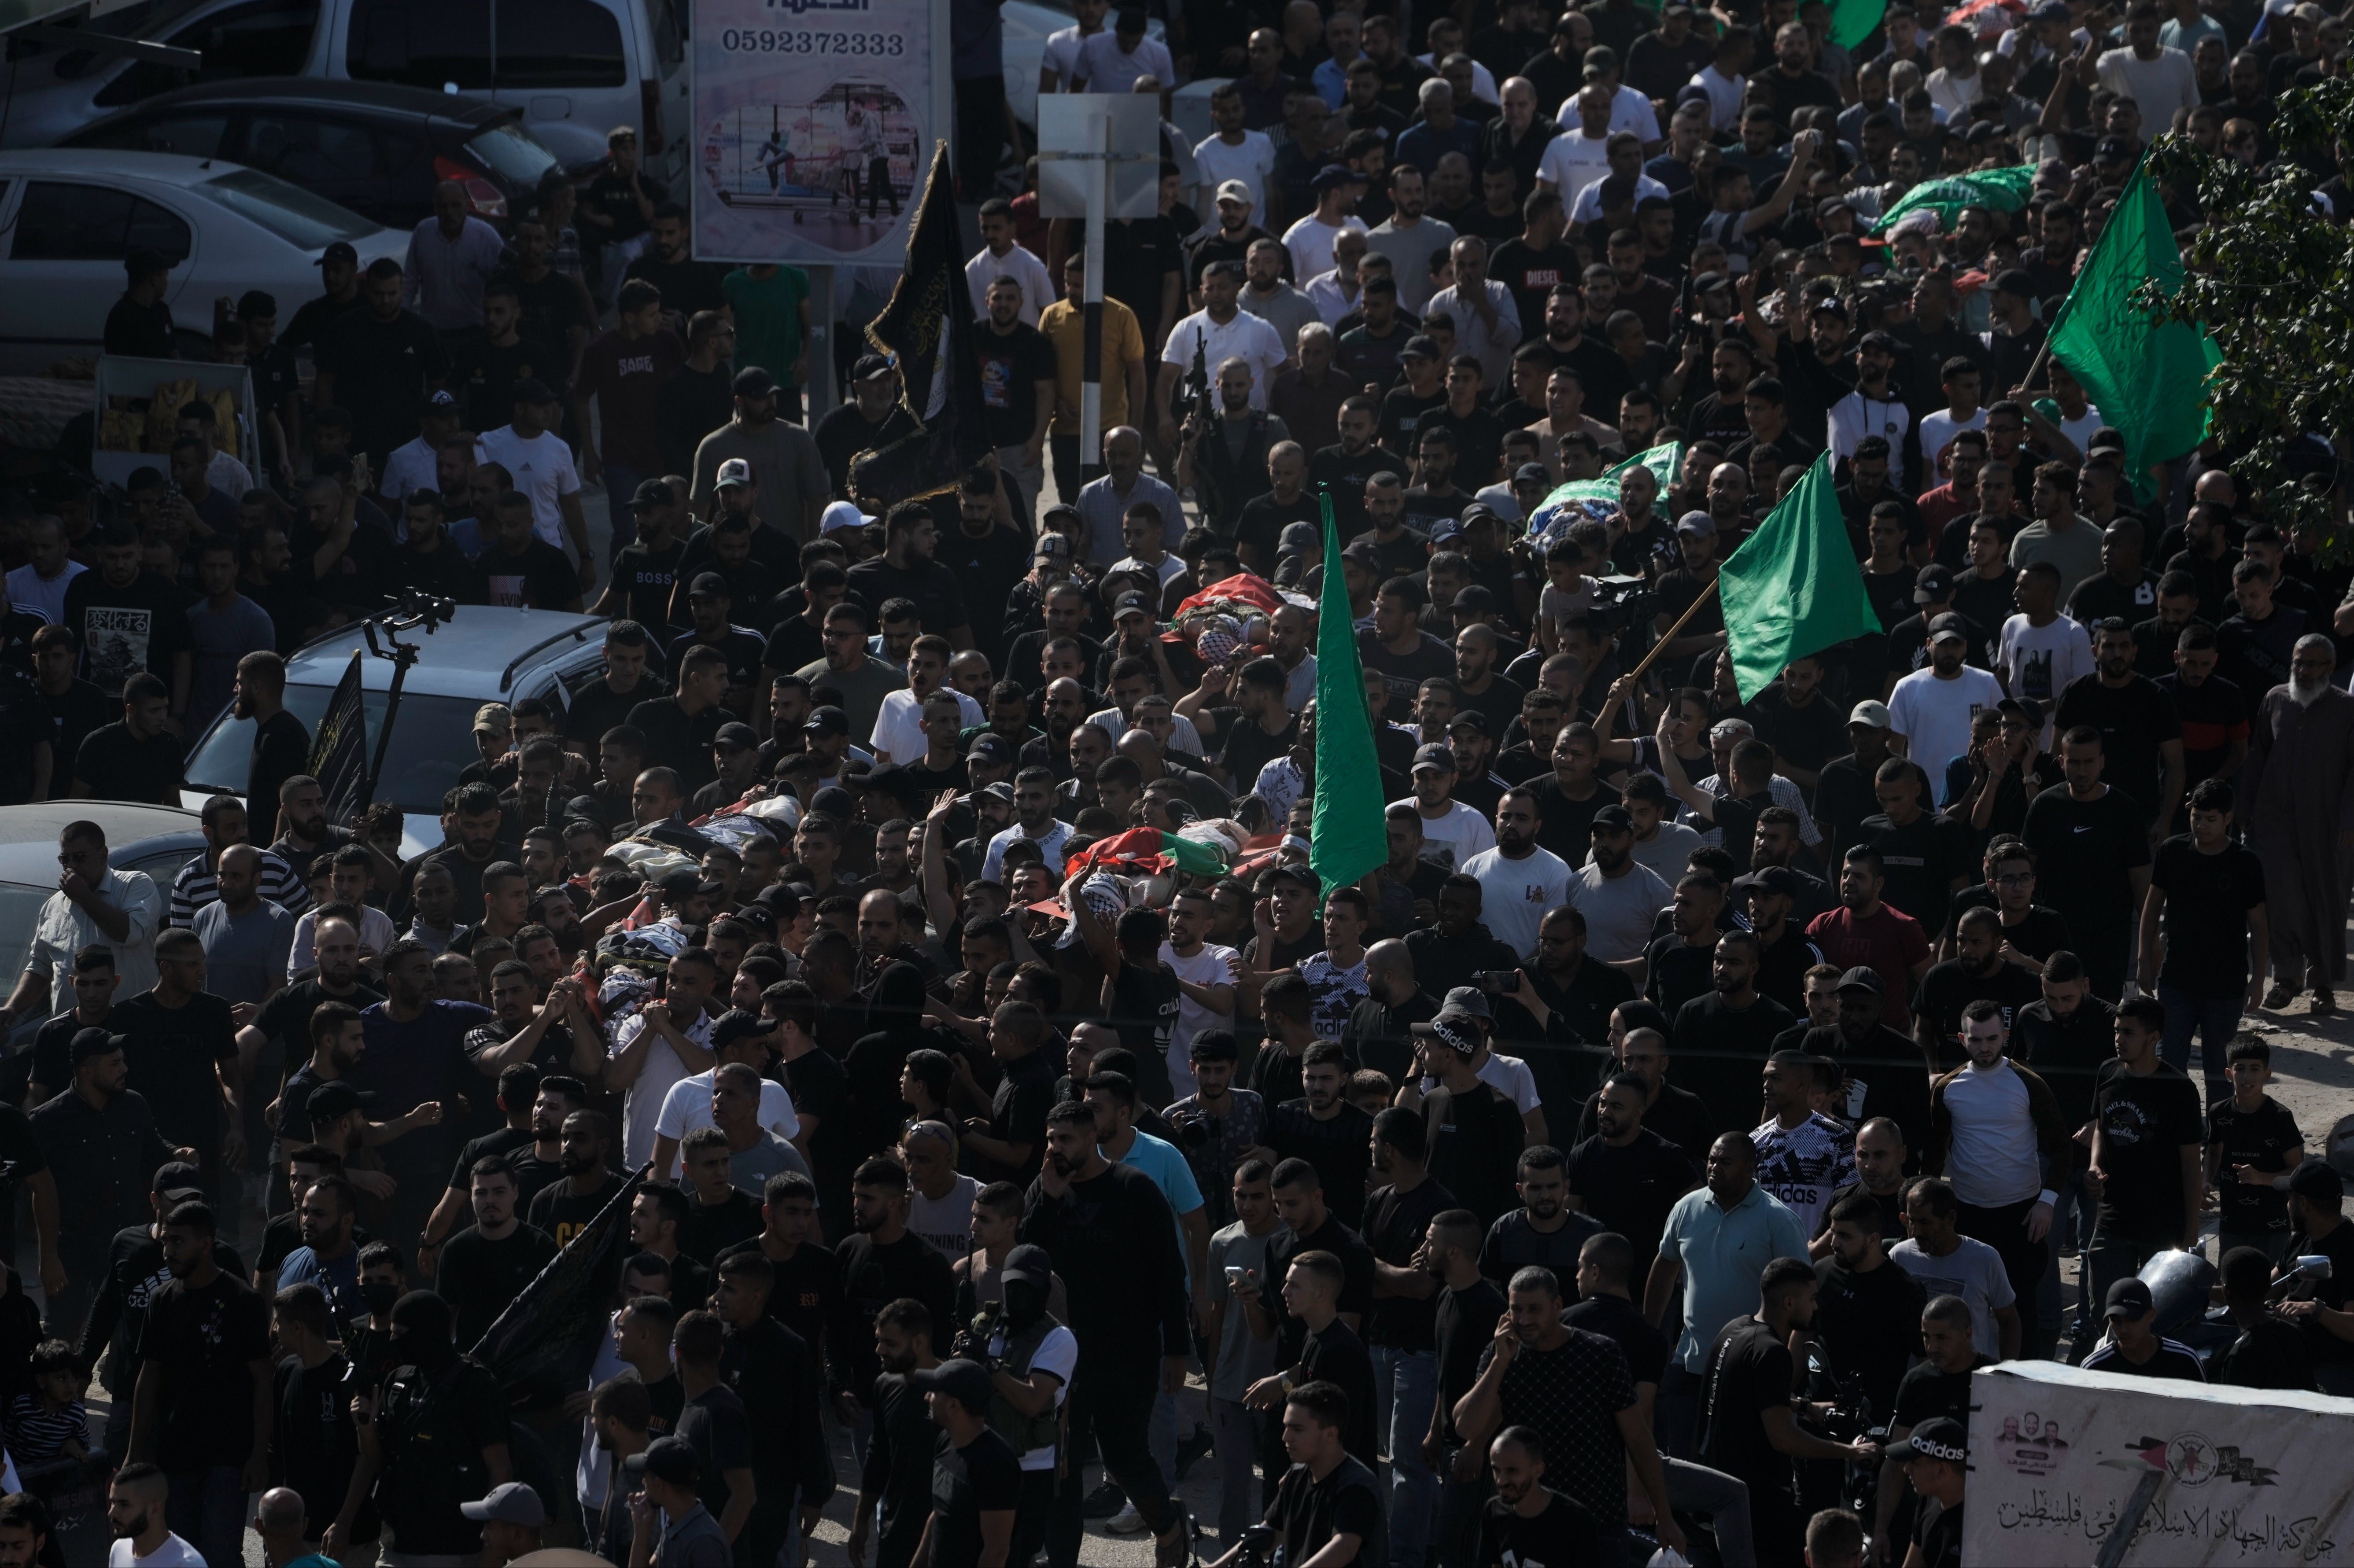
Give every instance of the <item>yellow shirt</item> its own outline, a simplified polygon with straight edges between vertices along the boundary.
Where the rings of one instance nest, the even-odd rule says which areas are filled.
[[[1037,327],[1053,346],[1056,358],[1056,403],[1050,429],[1053,435],[1076,439],[1079,433],[1079,406],[1083,376],[1084,309],[1060,299],[1042,311]],[[1128,397],[1127,366],[1145,361],[1144,345],[1137,319],[1128,306],[1108,297],[1102,302],[1102,344],[1101,429],[1106,431],[1130,422]]]

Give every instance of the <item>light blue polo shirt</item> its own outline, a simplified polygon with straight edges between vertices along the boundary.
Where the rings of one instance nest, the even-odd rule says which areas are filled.
[[[1754,1315],[1759,1308],[1759,1283],[1766,1265],[1778,1256],[1807,1257],[1807,1242],[1797,1218],[1789,1208],[1753,1183],[1749,1192],[1728,1211],[1704,1185],[1686,1193],[1672,1208],[1663,1230],[1658,1255],[1678,1261],[1683,1268],[1683,1325],[1674,1352],[1675,1362],[1689,1372],[1702,1373],[1716,1334],[1734,1319]]]
[[[1188,1161],[1174,1144],[1138,1130],[1124,1159],[1114,1158],[1108,1150],[1098,1150],[1106,1160],[1131,1167],[1150,1177],[1169,1203],[1174,1219],[1204,1208],[1204,1201]],[[1178,1248],[1190,1298],[1191,1281],[1191,1259],[1182,1222],[1176,1227]]]

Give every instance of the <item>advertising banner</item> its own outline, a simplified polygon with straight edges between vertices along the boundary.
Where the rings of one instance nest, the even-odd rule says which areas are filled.
[[[906,251],[907,233],[935,140],[950,135],[945,0],[695,0],[693,23],[694,120],[690,148],[695,255],[707,262],[896,263]]]
[[[2089,1372],[2055,1362],[2013,1361],[1973,1375],[1963,1557],[1974,1568],[2094,1568],[2120,1528],[2131,1532],[2121,1560],[2136,1568],[2204,1568],[2211,1564],[2354,1564],[2354,1400]]]

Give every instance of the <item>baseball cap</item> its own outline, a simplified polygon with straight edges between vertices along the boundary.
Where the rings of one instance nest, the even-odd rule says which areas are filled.
[[[979,761],[993,766],[1012,766],[1015,759],[1015,755],[1010,743],[1002,735],[985,734],[975,737],[966,755],[969,761]]]
[[[1475,987],[1459,986],[1448,989],[1442,1001],[1442,1010],[1493,1021],[1492,1008],[1486,994]]]
[[[1145,616],[1148,620],[1152,618],[1155,607],[1141,593],[1132,592],[1123,595],[1115,602],[1114,618],[1116,621],[1132,613]]]
[[[645,1450],[623,1461],[625,1474],[648,1475],[674,1486],[693,1487],[699,1479],[699,1466],[693,1447],[686,1440],[675,1437],[665,1437],[654,1441]]]
[[[70,1064],[77,1065],[84,1061],[122,1049],[122,1039],[99,1027],[87,1027],[77,1032],[69,1045]]]
[[[633,509],[650,509],[665,504],[672,497],[672,490],[666,481],[658,477],[650,477],[641,482],[634,492],[631,503]]]
[[[1446,745],[1434,743],[1422,746],[1413,753],[1410,770],[1417,772],[1426,767],[1437,767],[1451,774],[1456,770],[1456,760],[1451,750]]]
[[[1319,546],[1320,537],[1315,524],[1305,522],[1294,522],[1285,525],[1278,536],[1278,553],[1280,557],[1294,556]]]
[[[1623,805],[1613,804],[1606,806],[1596,811],[1590,822],[1589,832],[1598,830],[1615,832],[1632,832],[1632,817]]]
[[[532,1529],[541,1528],[546,1522],[546,1510],[535,1491],[527,1484],[511,1481],[498,1485],[478,1501],[461,1503],[459,1510],[463,1517],[479,1521],[497,1520]]]
[[[1914,1424],[1906,1438],[1888,1446],[1886,1456],[1898,1460],[1925,1457],[1959,1464],[1967,1462],[1967,1431],[1958,1420],[1935,1415]],[[2117,1284],[2141,1286],[2140,1280],[2120,1280]],[[2147,1298],[2147,1287],[2142,1287],[2143,1297]]]
[[[363,1107],[363,1098],[359,1092],[347,1084],[339,1081],[323,1084],[313,1089],[304,1103],[304,1115],[314,1121],[335,1119]]]
[[[724,461],[718,467],[715,481],[715,488],[721,490],[741,486],[750,486],[754,482],[753,471],[748,459],[736,458]]]
[[[2030,22],[2067,22],[2072,20],[2071,9],[2065,0],[2043,0],[2030,10],[2026,19]]]
[[[2124,137],[2112,135],[2101,138],[2094,148],[2094,161],[2128,161],[2135,155],[2131,145]]]
[[[1058,532],[1050,532],[1040,535],[1033,549],[1033,560],[1055,560],[1067,558],[1071,553],[1069,540]]]
[[[737,396],[757,397],[770,395],[776,388],[775,381],[768,371],[758,366],[749,366],[737,372],[731,382],[732,392]]]
[[[1893,728],[1893,715],[1885,703],[1876,700],[1866,700],[1857,704],[1851,710],[1847,722],[1850,726],[1861,725],[1878,729]]]
[[[322,266],[333,262],[341,262],[356,265],[358,260],[358,255],[355,248],[349,242],[336,241],[326,247],[316,264]]]
[[[1550,471],[1543,462],[1532,461],[1520,465],[1513,472],[1513,479],[1516,482],[1549,482],[1551,478]]]
[[[1736,893],[1745,889],[1767,892],[1795,898],[1801,888],[1796,874],[1788,866],[1773,865],[1760,868],[1735,879],[1732,887]]]
[[[1485,714],[1476,709],[1467,709],[1451,716],[1445,728],[1451,735],[1458,729],[1467,729],[1484,736],[1489,733],[1489,723]]]
[[[1312,895],[1320,892],[1320,879],[1314,871],[1305,864],[1298,863],[1280,863],[1269,870],[1267,879],[1269,883],[1280,880],[1292,881]]]
[[[805,735],[823,736],[846,736],[851,733],[849,719],[844,710],[829,705],[813,709],[803,723],[802,730]]]
[[[739,1008],[731,1008],[717,1018],[712,1024],[709,1038],[712,1048],[716,1051],[742,1039],[757,1038],[772,1032],[774,1026],[756,1012]]]
[[[1215,191],[1215,199],[1221,202],[1232,200],[1246,206],[1255,206],[1249,185],[1238,179],[1229,179],[1219,184]]]
[[[1014,802],[1014,794],[1012,787],[1007,781],[998,780],[974,792],[976,800],[984,796],[1000,801],[1010,806]]]
[[[976,1361],[956,1357],[930,1369],[918,1370],[909,1374],[909,1382],[921,1392],[944,1393],[959,1401],[975,1414],[986,1413],[991,1399],[992,1387],[989,1375]]]
[[[758,735],[749,726],[739,721],[724,724],[715,732],[713,744],[740,750],[756,748],[759,743]]]
[[[482,705],[475,713],[472,727],[474,733],[510,733],[513,726],[512,712],[505,705],[493,703]]]
[[[2139,1319],[2154,1311],[2154,1298],[2149,1286],[2139,1278],[2128,1277],[2113,1282],[2105,1294],[2105,1318]]]
[[[888,373],[892,367],[892,361],[884,355],[870,354],[862,356],[854,363],[852,377],[854,381],[864,381]]]
[[[446,389],[435,391],[423,399],[423,408],[428,413],[454,415],[458,411],[459,406],[457,398]]]
[[[1884,989],[1882,980],[1877,971],[1867,966],[1857,966],[1848,969],[1840,977],[1836,989],[1842,991],[1853,989],[1861,989],[1880,995]]]
[[[535,406],[543,406],[557,401],[554,392],[546,383],[535,378],[525,378],[514,382],[511,394],[510,403]]]
[[[1440,358],[1440,351],[1437,341],[1426,334],[1417,334],[1409,337],[1401,351],[1401,357],[1420,357],[1433,359]]]
[[[705,572],[696,575],[691,581],[688,598],[705,597],[728,597],[730,592],[726,579],[716,573]]]
[[[180,1161],[169,1161],[158,1167],[152,1181],[151,1189],[154,1193],[175,1202],[200,1198],[204,1195],[200,1172],[195,1165]]]
[[[1929,640],[1934,642],[1952,638],[1967,641],[1967,623],[1960,614],[1949,611],[1936,616],[1930,620],[1927,630]]]
[[[999,1277],[1015,1279],[1040,1288],[1048,1287],[1052,1277],[1052,1263],[1050,1255],[1042,1246],[1033,1244],[1022,1244],[1011,1249],[999,1267]]]
[[[1320,168],[1310,180],[1310,191],[1319,194],[1351,183],[1352,176],[1346,165],[1337,164],[1327,164]]]
[[[1430,543],[1436,546],[1461,537],[1465,531],[1464,524],[1457,518],[1443,515],[1431,524],[1427,536]],[[1458,603],[1462,596],[1459,592],[1458,596]]]
[[[1933,565],[1923,568],[1917,575],[1913,602],[1923,605],[1949,600],[1955,591],[1951,570],[1942,566]]]
[[[667,899],[683,900],[699,895],[702,888],[702,879],[699,871],[693,867],[680,867],[665,874],[655,881],[655,888]]]
[[[821,514],[821,534],[858,529],[864,527],[871,519],[862,513],[855,504],[843,501],[837,501],[829,503]]]
[[[1679,535],[1691,534],[1712,536],[1717,533],[1717,526],[1712,517],[1705,512],[1697,510],[1686,513],[1680,517],[1676,524],[1676,531]]]
[[[2016,715],[2031,727],[2040,730],[2045,717],[2042,703],[2031,697],[2005,697],[1996,705],[1998,712]]]

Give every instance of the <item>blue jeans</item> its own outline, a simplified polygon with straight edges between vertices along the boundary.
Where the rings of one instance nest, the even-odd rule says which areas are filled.
[[[2187,1073],[2194,1032],[2202,1043],[2202,1066],[2211,1101],[2217,1086],[2227,1079],[2226,1054],[2239,1025],[2245,995],[2203,996],[2161,980],[2156,994],[2166,1011],[2158,1051],[2161,1060]]]
[[[1394,1568],[1423,1568],[1439,1493],[1438,1481],[1425,1461],[1421,1446],[1429,1428],[1437,1393],[1437,1372],[1435,1351],[1410,1351],[1382,1344],[1368,1347],[1374,1375],[1377,1435],[1384,1439],[1391,1467],[1389,1517],[1390,1557]]]
[[[193,1545],[207,1563],[240,1563],[245,1519],[241,1467],[217,1466],[204,1469],[167,1472],[166,1520],[171,1530]]]
[[[1704,1375],[1686,1371],[1671,1358],[1663,1371],[1655,1406],[1654,1426],[1656,1446],[1664,1457],[1690,1458],[1695,1448],[1698,1424],[1705,1385]]]
[[[2084,1250],[2089,1246],[2096,1208],[2084,1187],[2082,1171],[2073,1171],[2053,1184],[2058,1195],[2049,1237],[2050,1257],[2037,1297],[2038,1318],[2042,1328],[2055,1333],[2061,1328],[2062,1314],[2061,1269],[2062,1250],[2073,1242],[2080,1255],[2080,1277],[2077,1294],[2080,1312],[2090,1321],[2089,1278],[2082,1267]]]
[[[637,487],[646,478],[655,476],[637,468],[607,461],[603,467],[604,482],[608,492],[610,529],[608,560],[609,567],[622,548],[634,541],[636,535],[632,505]]]

